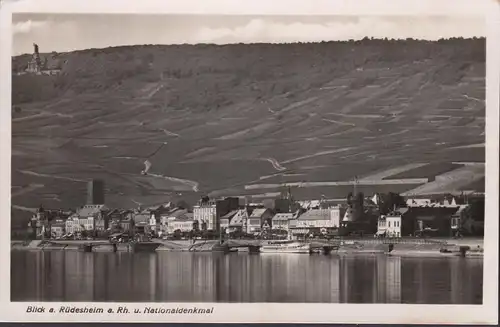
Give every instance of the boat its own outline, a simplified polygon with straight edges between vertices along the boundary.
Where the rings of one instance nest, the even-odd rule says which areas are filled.
[[[130,242],[129,245],[129,251],[132,252],[155,252],[156,250],[160,245],[159,243],[147,241],[143,241],[139,242]]]
[[[274,241],[276,242],[271,242],[267,244],[260,247],[260,252],[263,253],[302,253],[307,254],[311,253],[311,247],[310,243],[306,243],[297,241]]]

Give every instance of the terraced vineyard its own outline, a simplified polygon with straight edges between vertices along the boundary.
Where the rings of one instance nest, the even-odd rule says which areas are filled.
[[[58,76],[13,76],[12,147],[12,188],[13,218],[41,203],[48,207],[72,207],[83,204],[85,197],[85,181],[91,178],[104,178],[107,186],[107,201],[110,206],[132,207],[181,199],[192,201],[206,193],[213,195],[274,194],[282,183],[310,183],[293,191],[300,197],[343,197],[351,188],[350,183],[358,175],[359,189],[367,193],[391,190],[398,192],[415,191],[434,175],[442,173],[455,162],[484,162],[484,147],[471,145],[484,144],[485,106],[485,39],[454,39],[435,42],[366,40],[354,42],[332,42],[316,44],[254,45],[141,46],[97,49],[61,54],[62,74]],[[484,176],[484,166],[464,166],[424,192],[452,192],[472,187],[480,190],[480,181]],[[152,164],[149,176],[140,175],[147,157]],[[13,67],[22,67],[27,57],[15,57]],[[257,184],[269,184],[267,189],[248,187]],[[423,164],[421,168],[411,168],[413,164]]]

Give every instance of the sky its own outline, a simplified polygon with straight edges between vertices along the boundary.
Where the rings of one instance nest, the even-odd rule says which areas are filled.
[[[478,16],[455,15],[445,16],[323,16],[196,15],[174,14],[153,15],[149,14],[77,14],[17,13],[12,15],[13,55],[32,53],[34,43],[38,44],[41,52],[62,52],[92,48],[103,48],[111,46],[146,44],[246,43],[316,42],[337,40],[360,39],[364,37],[386,38],[410,38],[434,40],[441,38],[458,37],[480,37],[486,35],[486,24],[484,19]]]

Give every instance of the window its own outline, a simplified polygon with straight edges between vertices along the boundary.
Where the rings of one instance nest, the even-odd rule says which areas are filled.
[[[392,222],[388,221],[388,227],[391,227],[391,223]]]

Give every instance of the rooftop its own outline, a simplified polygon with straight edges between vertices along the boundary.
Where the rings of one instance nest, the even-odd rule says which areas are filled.
[[[298,218],[300,220],[330,220],[330,211],[327,209],[312,209],[307,211]]]
[[[182,215],[177,216],[174,221],[193,221],[194,219],[194,215],[191,213],[187,213],[187,212]]]
[[[252,211],[250,218],[259,218],[269,209],[263,208],[257,208]]]
[[[221,219],[230,219],[236,215],[239,211],[240,210],[235,210],[231,211],[220,218]]]
[[[161,214],[161,216],[166,217],[171,217],[175,218],[179,217],[188,213],[188,210],[184,209],[176,208],[166,213]]]
[[[86,205],[76,211],[79,216],[91,216],[97,214],[101,211],[106,209],[105,205]]]
[[[394,211],[391,212],[386,215],[386,216],[390,217],[403,215],[408,212],[409,208],[403,207],[405,208],[399,208]]]
[[[275,215],[272,220],[274,221],[289,220],[294,218],[295,214],[293,213],[279,213]]]

